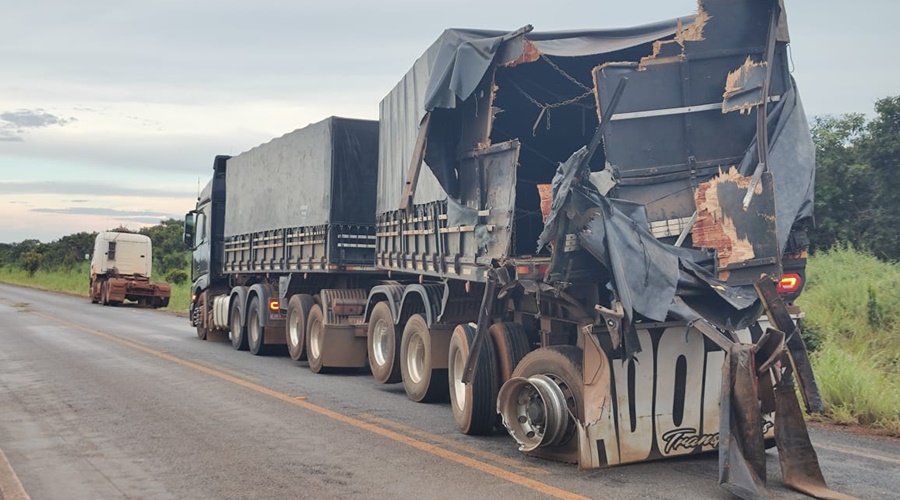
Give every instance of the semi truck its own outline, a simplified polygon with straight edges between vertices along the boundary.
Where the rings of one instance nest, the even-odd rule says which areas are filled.
[[[90,268],[89,296],[92,303],[101,303],[105,305],[120,305],[126,300],[137,302],[139,305],[156,308],[167,307],[172,290],[168,283],[151,283],[152,259],[152,246],[151,239],[145,235],[126,232],[104,231],[96,235]]]
[[[787,65],[788,25],[781,0],[702,0],[695,15],[634,28],[539,33],[529,26],[513,31],[446,29],[381,102],[378,121],[330,117],[232,157],[215,157],[212,178],[185,219],[185,242],[193,249],[191,321],[201,339],[227,336],[233,347],[259,355],[285,344],[291,357],[318,373],[366,367],[380,384],[402,383],[409,400],[449,402],[459,431],[473,436],[506,429],[524,454],[596,468],[717,450],[720,455],[720,484],[742,497],[765,494],[765,445],[778,444],[787,484],[811,494],[827,492],[807,436],[794,388],[796,382],[809,411],[822,410],[793,303],[805,280],[806,228],[812,216],[814,149],[798,92]]]

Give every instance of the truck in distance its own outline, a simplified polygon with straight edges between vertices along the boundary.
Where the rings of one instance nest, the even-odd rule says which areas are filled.
[[[141,306],[160,308],[168,306],[171,290],[169,283],[151,283],[152,257],[152,240],[146,235],[124,232],[106,231],[97,234],[91,261],[89,293],[91,302],[106,305],[120,305],[126,300],[137,302]]]

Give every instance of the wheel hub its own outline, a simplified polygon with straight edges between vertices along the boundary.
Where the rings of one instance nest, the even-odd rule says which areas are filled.
[[[531,451],[539,447],[555,446],[564,443],[571,435],[569,431],[572,421],[567,403],[567,398],[563,390],[555,380],[547,375],[538,374],[527,378],[521,377],[512,378],[505,383],[498,394],[498,410],[508,431],[519,444],[520,451]]]
[[[419,335],[415,335],[411,339],[408,347],[407,366],[410,378],[413,383],[419,383],[423,380],[425,372],[424,368],[425,364],[425,346],[423,341]]]
[[[377,365],[382,366],[386,365],[389,351],[389,344],[388,325],[386,321],[382,319],[379,319],[374,327],[373,338],[373,354]]]

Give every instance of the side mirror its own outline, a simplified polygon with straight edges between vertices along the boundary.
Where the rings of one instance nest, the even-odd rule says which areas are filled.
[[[185,216],[184,224],[183,241],[185,245],[189,248],[194,249],[195,219],[195,212],[188,212]]]

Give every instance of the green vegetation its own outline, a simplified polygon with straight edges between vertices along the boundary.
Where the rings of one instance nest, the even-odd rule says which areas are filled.
[[[815,211],[816,228],[809,233],[813,251],[824,250],[840,244],[849,244],[888,261],[900,261],[900,165],[900,95],[879,100],[875,105],[876,117],[867,123],[862,114],[850,114],[839,117],[820,117],[813,121],[812,134],[816,146],[817,168],[816,174]]]
[[[846,247],[816,253],[809,261],[807,272],[809,279],[806,288],[798,301],[806,314],[803,324],[804,335],[819,345],[812,355],[816,377],[828,410],[827,417],[837,423],[857,423],[873,427],[900,437],[900,317],[900,265],[884,262],[868,254]]]

